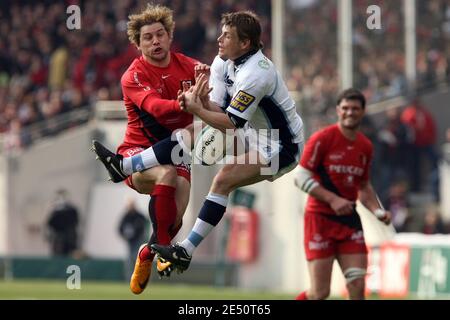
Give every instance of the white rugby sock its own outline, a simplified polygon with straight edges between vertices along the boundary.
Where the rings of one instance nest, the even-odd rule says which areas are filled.
[[[138,154],[131,157],[124,158],[122,161],[122,169],[125,174],[130,175],[135,172],[138,172],[160,165],[155,155],[153,148],[150,147]]]
[[[214,227],[214,226],[198,218],[197,218],[193,228],[190,233],[188,237],[179,244],[183,247],[184,247],[189,255],[192,255],[195,249],[200,243],[210,232]]]

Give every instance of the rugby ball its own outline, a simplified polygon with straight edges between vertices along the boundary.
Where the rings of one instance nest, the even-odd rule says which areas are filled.
[[[209,166],[214,164],[221,160],[226,154],[227,149],[233,142],[232,138],[226,139],[226,135],[220,130],[210,126],[206,125],[202,130],[195,140],[194,149],[194,156],[201,164]]]

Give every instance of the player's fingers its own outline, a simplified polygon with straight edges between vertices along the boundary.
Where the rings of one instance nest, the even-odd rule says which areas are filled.
[[[203,96],[204,95],[207,93],[205,92],[208,84],[208,82],[204,80],[204,78],[202,78],[202,80],[196,85],[198,86],[197,91],[198,94]]]
[[[202,80],[200,84],[201,88],[201,92],[205,95],[209,93],[210,92],[209,89],[209,82],[207,77],[205,76]]]
[[[206,65],[202,68],[201,72],[202,74],[209,75],[210,73],[210,66]]]
[[[204,76],[204,75],[203,73],[199,73],[197,77],[195,79],[196,85],[199,83]]]
[[[194,71],[194,77],[197,78],[201,71],[201,64],[197,64],[196,66],[195,64]]]

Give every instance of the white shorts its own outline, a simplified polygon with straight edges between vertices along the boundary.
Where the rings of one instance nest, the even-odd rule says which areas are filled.
[[[296,139],[300,142],[296,143],[291,142],[285,143],[281,143],[277,136],[271,135],[270,130],[256,130],[247,126],[238,130],[238,136],[242,143],[245,147],[245,151],[256,150],[260,156],[260,161],[270,166],[262,170],[262,174],[271,176],[266,180],[273,181],[292,170],[297,166],[304,146],[304,140],[302,135]]]

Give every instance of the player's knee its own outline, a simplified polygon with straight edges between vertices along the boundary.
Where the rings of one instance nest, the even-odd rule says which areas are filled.
[[[231,174],[230,170],[225,167],[218,172],[213,181],[212,188],[214,191],[223,194],[227,194],[232,191],[235,186],[237,185],[236,181],[236,177]]]
[[[358,298],[362,299],[364,296],[365,284],[365,280],[366,270],[363,268],[349,268],[344,272],[344,276],[346,280],[346,285],[349,292],[351,298]]]
[[[153,190],[155,182],[154,178],[151,177],[145,174],[145,171],[143,172],[134,173],[132,177],[133,184],[134,188],[138,193],[143,194],[150,194]]]
[[[364,280],[365,277],[367,273],[365,268],[364,268],[350,267],[352,268],[347,268],[344,272],[344,276],[346,280],[347,285],[355,282],[359,282],[359,280]]]
[[[359,279],[355,279],[352,281],[347,283],[346,285],[349,292],[351,298],[355,299],[356,298],[363,299],[364,297],[365,284],[365,280],[362,278],[357,278]]]

